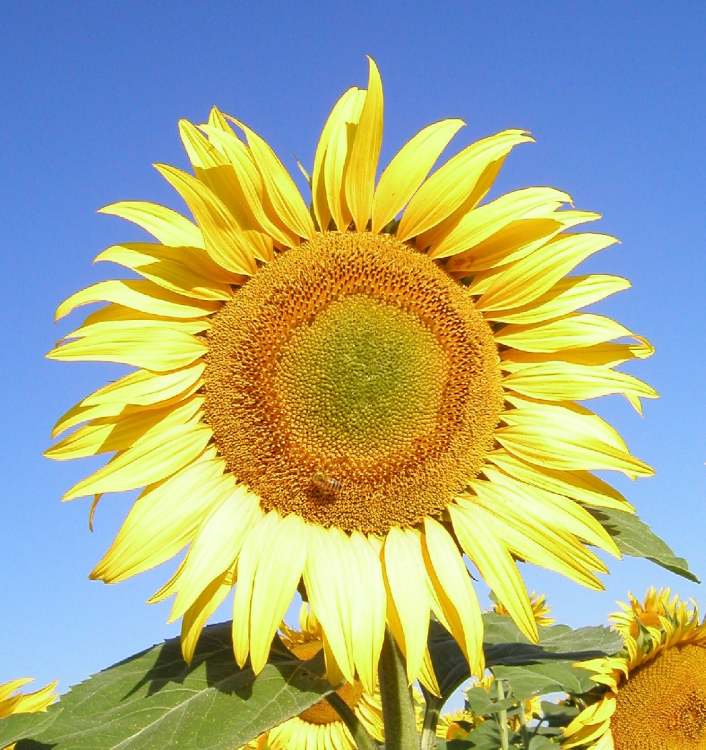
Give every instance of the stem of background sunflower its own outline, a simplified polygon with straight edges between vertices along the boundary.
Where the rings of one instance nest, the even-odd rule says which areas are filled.
[[[378,669],[385,735],[385,750],[418,750],[419,743],[411,691],[407,681],[406,666],[405,660],[388,628],[385,635]]]
[[[425,699],[425,710],[421,740],[421,750],[433,750],[436,746],[436,729],[441,708],[443,704],[442,699],[430,693],[422,687],[422,691]]]
[[[358,719],[355,714],[345,702],[337,693],[334,692],[326,696],[326,699],[334,709],[342,720],[346,725],[352,736],[358,750],[378,750],[378,746],[366,731],[363,725]]]
[[[502,708],[496,715],[499,728],[501,746],[501,750],[509,750],[509,736],[507,718],[507,710]],[[499,702],[502,702],[506,699],[503,681],[499,679],[496,679],[497,695]]]

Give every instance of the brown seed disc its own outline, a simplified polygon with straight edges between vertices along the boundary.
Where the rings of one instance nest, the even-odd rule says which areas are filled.
[[[666,650],[632,674],[629,680],[618,692],[616,711],[610,720],[616,750],[706,750],[706,647],[699,645],[687,645]]]
[[[489,326],[474,307],[470,295],[432,261],[389,236],[364,233],[325,233],[283,254],[262,269],[212,318],[205,375],[206,413],[219,450],[233,474],[261,497],[264,509],[293,512],[314,523],[370,533],[385,533],[393,526],[417,525],[428,515],[439,517],[456,492],[480,471],[492,442],[502,403],[497,349]]]

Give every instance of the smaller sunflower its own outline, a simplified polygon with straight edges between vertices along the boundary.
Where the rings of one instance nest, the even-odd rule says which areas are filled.
[[[52,682],[39,690],[29,693],[17,693],[20,688],[31,682],[33,678],[19,678],[5,683],[0,683],[0,719],[16,714],[25,713],[32,713],[44,711],[57,699],[56,691],[57,681]],[[14,742],[11,746],[6,746],[3,750],[11,750],[15,747]]]
[[[621,605],[623,610],[611,616],[615,627],[625,638],[625,647],[619,655],[584,662],[580,665],[593,672],[592,680],[608,689],[600,698],[582,711],[565,729],[563,748],[585,747],[591,750],[704,750],[706,746],[706,621],[701,621],[697,607],[671,596],[669,589],[650,589],[642,603],[630,596],[630,604]]]
[[[466,738],[477,724],[483,722],[471,712],[466,710],[460,710],[455,712],[441,715],[438,721],[436,731],[436,736],[441,739],[448,741],[457,740]]]
[[[291,718],[245,746],[242,750],[351,750],[356,750],[356,744],[344,722],[325,698],[295,717]],[[307,605],[303,605],[299,615],[300,630],[293,629],[283,623],[280,629],[280,638],[286,647],[300,660],[309,660],[323,649],[327,664],[329,678],[336,683],[340,681],[327,648],[319,623]],[[361,684],[357,681],[353,683],[344,683],[336,692],[355,714],[369,734],[377,740],[384,740],[382,710],[379,694],[372,695],[365,693]]]
[[[556,622],[550,615],[551,610],[546,601],[546,595],[540,595],[533,591],[530,595],[530,604],[536,625],[540,627],[550,626]],[[506,616],[510,616],[509,612],[500,601],[495,603],[493,611],[497,614]]]

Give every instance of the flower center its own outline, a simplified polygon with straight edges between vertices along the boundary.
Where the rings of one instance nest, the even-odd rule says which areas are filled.
[[[626,684],[618,692],[616,711],[610,721],[616,750],[706,750],[706,647],[699,645],[687,645],[668,649],[634,673]]]
[[[370,533],[386,533],[392,525],[416,525],[427,515],[440,515],[454,494],[479,472],[492,442],[502,401],[497,352],[491,331],[463,288],[430,260],[391,237],[360,233],[327,233],[283,254],[256,274],[212,319],[205,377],[206,413],[219,449],[233,475],[260,495],[264,508],[297,513],[313,523]]]

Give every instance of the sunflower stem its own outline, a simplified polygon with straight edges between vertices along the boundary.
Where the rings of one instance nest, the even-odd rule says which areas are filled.
[[[507,710],[504,708],[497,713],[497,719],[499,727],[501,750],[509,750],[509,737],[507,717]],[[503,702],[506,696],[503,681],[499,679],[496,679],[496,685],[497,695],[499,702]]]
[[[334,692],[326,696],[326,699],[346,725],[352,736],[358,750],[378,750],[378,746],[366,731],[363,725],[358,719],[355,714],[345,702],[337,693]]]
[[[436,729],[438,722],[440,712],[443,702],[441,698],[433,695],[423,688],[422,689],[425,701],[425,712],[424,716],[421,740],[421,750],[434,750],[436,746]]]
[[[415,717],[411,691],[407,681],[406,666],[405,660],[388,629],[385,635],[378,669],[385,734],[385,750],[415,750],[419,748]]]

